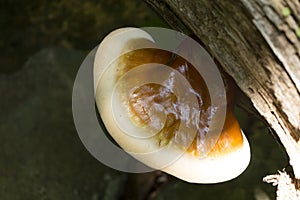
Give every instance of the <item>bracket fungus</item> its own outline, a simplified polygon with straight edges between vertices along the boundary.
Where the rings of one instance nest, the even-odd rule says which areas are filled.
[[[152,168],[163,171],[188,182],[197,183],[216,183],[230,180],[240,175],[248,166],[250,159],[250,149],[249,144],[234,115],[234,101],[233,94],[230,90],[230,81],[223,80],[227,91],[219,94],[226,100],[218,105],[212,106],[212,99],[205,78],[189,60],[179,54],[160,48],[151,35],[139,28],[120,28],[107,35],[98,47],[94,63],[94,87],[96,103],[101,117],[108,132],[121,148],[139,161]],[[225,110],[223,118],[218,116],[216,111],[223,106]],[[194,56],[197,60],[197,52],[191,52]],[[183,44],[177,50],[182,52]]]

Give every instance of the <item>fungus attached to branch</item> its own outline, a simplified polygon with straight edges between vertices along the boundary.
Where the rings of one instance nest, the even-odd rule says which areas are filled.
[[[99,46],[95,57],[94,70],[95,99],[102,119],[108,131],[115,141],[127,152],[135,158],[150,167],[163,171],[186,181],[196,183],[214,183],[226,181],[235,178],[245,170],[250,160],[250,149],[249,144],[236,119],[233,112],[234,104],[232,94],[229,90],[231,83],[225,82],[227,93],[220,93],[223,97],[227,94],[227,102],[221,102],[218,106],[213,106],[207,83],[194,65],[183,57],[177,54],[158,47],[154,39],[145,31],[135,28],[123,28],[112,32],[105,38]],[[224,120],[215,113],[222,105],[226,109]],[[216,128],[219,122],[221,129]],[[182,46],[178,46],[180,52]],[[205,61],[202,65],[206,65]]]

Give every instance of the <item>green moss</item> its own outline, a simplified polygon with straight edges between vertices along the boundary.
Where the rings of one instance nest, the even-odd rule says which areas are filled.
[[[291,14],[291,10],[287,7],[284,7],[282,11],[282,15],[285,17],[289,16]]]

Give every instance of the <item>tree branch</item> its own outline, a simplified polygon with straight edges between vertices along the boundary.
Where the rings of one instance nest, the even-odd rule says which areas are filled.
[[[251,100],[254,106],[257,110],[266,120],[275,131],[287,152],[290,159],[290,164],[293,168],[296,179],[300,179],[300,68],[300,40],[299,42],[300,9],[299,0],[229,0],[225,1],[221,0],[146,0],[173,28],[188,33],[194,33],[201,41],[212,56],[216,58],[226,72],[232,76],[240,88]]]

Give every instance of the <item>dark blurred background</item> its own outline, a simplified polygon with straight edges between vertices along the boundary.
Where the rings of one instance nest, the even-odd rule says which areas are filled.
[[[151,8],[142,1],[136,0],[125,1],[111,0],[104,1],[88,0],[65,0],[57,1],[35,0],[0,0],[0,49],[1,53],[0,62],[0,194],[0,200],[35,199],[70,199],[74,200],[123,199],[223,199],[255,199],[266,200],[275,198],[275,188],[261,181],[264,176],[286,167],[287,158],[283,150],[273,137],[267,125],[253,115],[237,108],[236,113],[243,129],[249,139],[252,150],[252,159],[249,167],[242,175],[232,181],[220,184],[203,185],[189,184],[163,173],[157,172],[145,174],[129,174],[116,171],[105,166],[92,157],[83,146],[78,136],[72,119],[71,100],[73,83],[77,71],[88,52],[98,45],[106,34],[119,27],[132,26],[140,27],[145,26],[167,26]]]
[[[135,0],[125,1],[110,0],[106,1],[86,0],[63,0],[57,1],[35,0],[31,1],[27,0],[22,1],[14,0],[1,0],[0,7],[0,17],[1,37],[0,48],[2,53],[1,64],[1,73],[11,73],[15,71],[33,54],[47,46],[58,46],[70,49],[75,49],[87,51],[91,49],[97,45],[105,35],[114,29],[125,26],[160,26],[164,24],[152,10],[142,1]]]

